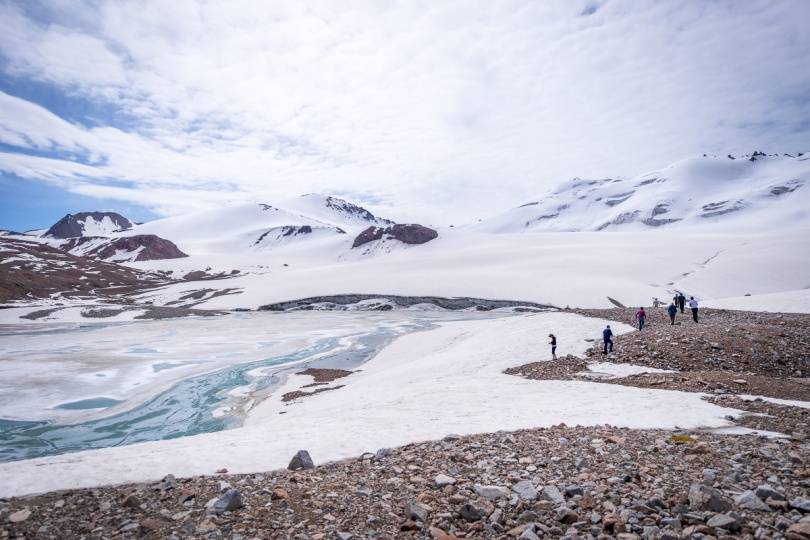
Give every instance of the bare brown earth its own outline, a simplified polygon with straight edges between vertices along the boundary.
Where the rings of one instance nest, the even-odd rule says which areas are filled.
[[[462,437],[448,436],[445,440],[413,444],[307,470],[199,477],[93,489],[73,490],[0,502],[0,535],[10,538],[283,539],[495,538],[499,539],[568,538],[674,539],[679,538],[802,538],[809,524],[810,446],[804,441],[663,432],[597,427],[558,427]],[[241,499],[230,510],[220,512],[206,506],[233,488]]]
[[[165,283],[166,279],[155,274],[142,272],[120,265],[72,255],[44,244],[0,237],[0,303],[22,300],[49,298],[54,294],[61,293],[63,298],[99,298],[120,301],[122,296]]]

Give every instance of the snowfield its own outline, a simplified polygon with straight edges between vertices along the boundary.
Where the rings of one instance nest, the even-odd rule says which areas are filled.
[[[442,437],[450,433],[466,434],[547,426],[561,423],[587,425],[607,424],[639,428],[721,428],[731,425],[723,416],[739,412],[703,402],[700,394],[635,388],[576,381],[534,381],[501,373],[505,368],[550,357],[545,336],[553,331],[559,339],[558,354],[582,354],[589,344],[583,338],[598,335],[606,322],[564,313],[545,313],[492,319],[444,322],[436,329],[402,336],[350,376],[331,384],[346,386],[285,404],[279,396],[310,381],[308,377],[290,377],[284,387],[251,410],[243,427],[200,435],[0,464],[0,497],[54,490],[158,479],[169,473],[179,476],[210,474],[223,467],[234,473],[270,470],[285,467],[296,450],[308,449],[317,463],[356,456],[379,448]],[[630,327],[612,323],[616,333],[630,331]]]

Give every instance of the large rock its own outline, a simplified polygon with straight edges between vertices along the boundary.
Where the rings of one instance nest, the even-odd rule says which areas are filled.
[[[795,509],[806,513],[810,513],[810,499],[803,497],[797,497],[790,501],[790,506]]]
[[[288,466],[288,470],[314,469],[314,463],[308,451],[304,450],[299,450],[292,459]]]
[[[438,232],[433,229],[417,224],[398,224],[386,227],[370,227],[361,232],[354,240],[352,247],[356,248],[373,241],[379,240],[385,237],[389,239],[394,239],[406,244],[422,244],[434,239],[438,236]]]
[[[801,522],[792,525],[787,529],[786,534],[786,538],[789,540],[810,540],[810,522]]]
[[[718,490],[699,483],[695,483],[691,485],[688,496],[690,509],[697,511],[703,511],[724,512],[731,509],[731,502]]]
[[[243,507],[243,503],[240,492],[234,489],[229,489],[220,496],[212,506],[211,509],[214,513],[219,514],[223,513],[227,511],[232,511]]]
[[[768,511],[771,509],[760,499],[759,499],[754,491],[748,490],[740,494],[734,499],[738,507],[749,510]]]

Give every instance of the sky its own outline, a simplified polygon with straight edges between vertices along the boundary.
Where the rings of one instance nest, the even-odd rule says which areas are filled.
[[[392,219],[444,224],[489,216],[532,199],[571,177],[632,177],[702,153],[796,152],[810,150],[810,1],[499,0],[357,1],[344,2],[256,1],[0,0],[0,228],[27,229],[47,226],[67,212],[116,209],[139,221],[243,201],[268,202],[311,192],[336,194]]]

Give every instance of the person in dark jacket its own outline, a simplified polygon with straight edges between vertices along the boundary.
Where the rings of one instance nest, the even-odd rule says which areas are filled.
[[[646,313],[643,307],[640,307],[635,316],[638,322],[639,328],[639,330],[642,330],[645,324],[646,318]]]
[[[674,325],[675,321],[675,318],[678,310],[674,302],[668,307],[667,311],[670,317],[671,321],[671,325]]]
[[[612,340],[613,334],[609,324],[603,331],[604,351],[603,355],[606,354],[610,351],[611,353],[613,349],[613,342]]]
[[[553,360],[557,360],[556,353],[557,343],[556,336],[553,334],[549,334],[550,341],[549,343],[551,347]]]
[[[681,292],[682,293],[678,293],[678,306],[682,315],[684,312],[686,302],[686,298],[684,294]]]

